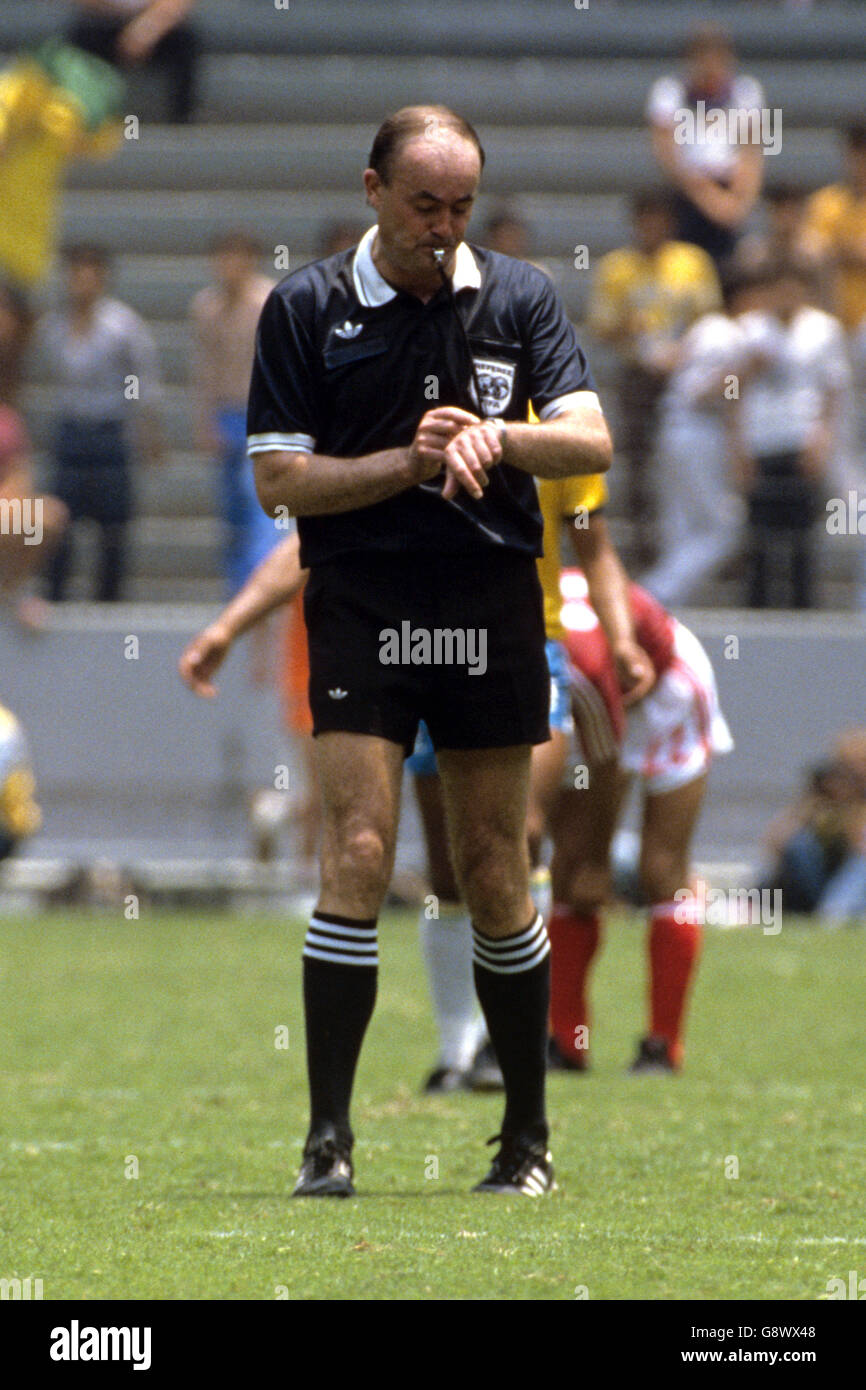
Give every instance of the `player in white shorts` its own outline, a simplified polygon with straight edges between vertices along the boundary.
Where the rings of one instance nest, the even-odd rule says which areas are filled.
[[[720,708],[712,666],[698,639],[636,584],[629,589],[637,642],[652,660],[657,682],[643,699],[625,708],[610,650],[587,595],[582,572],[568,569],[562,579],[565,646],[575,672],[573,691],[578,756],[570,786],[562,792],[553,823],[553,915],[549,928],[552,947],[551,1064],[565,1069],[586,1070],[589,1047],[588,973],[601,939],[601,912],[610,892],[610,846],[630,778],[641,778],[643,801],[639,878],[649,914],[649,1021],[633,1071],[674,1071],[682,1065],[684,1009],[699,955],[702,925],[690,865],[690,847],[714,757],[733,748],[732,737]]]

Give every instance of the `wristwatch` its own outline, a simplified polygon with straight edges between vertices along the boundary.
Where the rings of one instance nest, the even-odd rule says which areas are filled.
[[[493,425],[496,429],[499,437],[500,446],[504,448],[507,427],[507,423],[503,417],[486,417],[484,423]]]

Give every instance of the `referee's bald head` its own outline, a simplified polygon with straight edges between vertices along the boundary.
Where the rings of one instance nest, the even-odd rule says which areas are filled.
[[[484,165],[485,153],[476,131],[469,122],[445,106],[432,104],[406,106],[387,117],[377,132],[369,156],[369,167],[375,171],[384,184],[389,183],[397,157],[404,146],[413,140],[425,138],[432,140],[447,138],[449,134],[474,145],[478,153],[481,169]]]

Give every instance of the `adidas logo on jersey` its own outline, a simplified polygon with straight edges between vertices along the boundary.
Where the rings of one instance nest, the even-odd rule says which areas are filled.
[[[329,697],[334,700],[339,700],[345,698],[349,692],[339,687],[328,690]]]
[[[363,325],[359,324],[353,324],[347,319],[342,325],[334,330],[335,336],[348,340],[356,338],[361,333]]]

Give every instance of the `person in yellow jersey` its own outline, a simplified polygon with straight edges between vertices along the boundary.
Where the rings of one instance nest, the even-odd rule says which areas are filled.
[[[25,290],[37,287],[49,271],[56,244],[59,194],[64,171],[75,159],[107,157],[119,146],[121,135],[120,115],[125,83],[108,65],[57,40],[49,40],[31,54],[21,55],[0,73],[0,276]]]
[[[24,732],[18,719],[0,703],[0,860],[9,856],[21,841],[36,833],[41,826],[42,820],[41,813],[35,799],[35,779],[31,767],[29,750]]]
[[[840,181],[822,188],[813,194],[806,207],[805,230],[817,244],[825,283],[829,282],[829,301],[824,304],[840,321],[846,332],[854,378],[857,434],[856,449],[861,459],[866,451],[866,122],[861,119],[847,127],[844,133],[844,176]],[[866,612],[866,548],[861,545],[858,560],[858,607]],[[861,480],[859,489],[861,509],[866,493]]]
[[[841,181],[821,188],[811,196],[806,207],[805,228],[826,260],[831,280],[831,309],[850,334],[866,333],[866,122],[860,121],[849,126],[844,133],[845,153],[845,174]]]
[[[611,650],[621,688],[630,703],[646,694],[654,680],[651,665],[635,638],[634,624],[628,599],[628,579],[611,541],[603,512],[609,496],[603,474],[557,480],[539,479],[538,492],[544,527],[544,555],[537,563],[543,591],[548,664],[551,679],[550,740],[533,751],[527,832],[536,888],[541,892],[546,882],[546,871],[539,872],[543,838],[571,749],[573,676],[564,641],[566,635],[561,615],[560,575],[565,564],[574,564],[575,557],[585,573],[591,604],[601,624]],[[563,534],[570,535],[572,554],[563,555]]]
[[[651,189],[638,192],[631,200],[633,235],[631,244],[611,251],[600,259],[592,280],[587,323],[593,335],[612,346],[618,358],[619,449],[625,461],[626,507],[628,515],[641,521],[632,560],[645,566],[651,562],[658,506],[652,473],[652,459],[658,402],[676,360],[676,345],[694,321],[720,305],[721,293],[717,272],[710,256],[698,246],[673,239],[674,213],[669,194]]]

